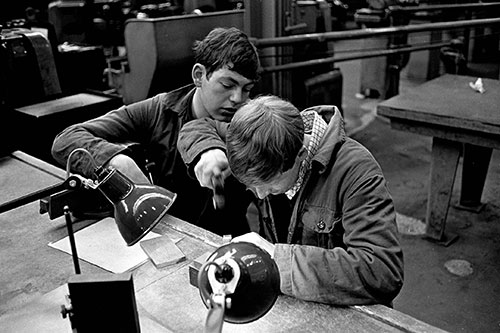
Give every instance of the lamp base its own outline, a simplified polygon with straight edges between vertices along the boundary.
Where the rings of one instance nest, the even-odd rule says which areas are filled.
[[[69,295],[71,303],[71,310],[67,311],[69,314],[73,330],[79,333],[112,332],[139,333],[140,329],[133,282],[132,273],[117,274],[106,273],[100,274],[83,274],[71,276],[68,282]]]

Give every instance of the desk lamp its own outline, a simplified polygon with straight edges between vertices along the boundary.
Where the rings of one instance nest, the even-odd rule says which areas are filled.
[[[68,176],[70,173],[70,162],[73,155],[78,152],[83,152],[87,154],[94,166],[94,173],[97,177],[97,181],[86,180],[85,183],[88,187],[99,190],[112,204],[114,208],[114,218],[121,235],[126,242],[128,246],[132,246],[145,236],[148,232],[154,228],[166,213],[176,198],[176,194],[165,189],[151,184],[135,184],[131,180],[118,170],[110,166],[106,168],[96,165],[95,161],[89,152],[85,149],[81,148],[77,148],[71,152],[68,157],[66,169]]]
[[[155,227],[171,206],[176,198],[176,194],[160,187],[148,184],[136,184],[115,168],[98,166],[88,151],[79,148],[72,151],[68,158],[67,165],[67,179],[61,183],[0,205],[0,213],[7,211],[36,200],[64,191],[74,191],[81,188],[92,189],[98,189],[112,204],[114,208],[114,218],[120,233],[128,246],[134,245]],[[76,276],[71,277],[67,284],[70,294],[71,306],[61,305],[61,313],[64,319],[69,316],[73,332],[83,333],[106,332],[114,332],[139,333],[140,329],[133,284],[132,273],[127,273],[120,275],[80,275],[80,269],[69,208],[66,204],[64,212]],[[90,157],[95,167],[96,181],[84,178],[78,175],[70,175],[69,170],[70,161],[74,153],[80,151],[84,152]]]
[[[176,198],[176,194],[158,186],[147,184],[136,184],[115,168],[109,167],[105,169],[99,167],[96,171],[99,181],[97,187],[114,206],[114,218],[121,234],[128,246],[132,246],[145,236],[148,232],[154,228],[166,213]]]
[[[10,210],[50,195],[64,191],[74,191],[82,188],[91,189],[98,189],[112,204],[114,208],[114,218],[120,233],[128,246],[134,245],[156,226],[174,202],[176,194],[158,186],[147,184],[136,184],[118,170],[111,167],[106,168],[98,167],[89,152],[85,149],[77,148],[69,155],[67,165],[67,179],[63,182],[0,205],[0,213]],[[73,154],[80,151],[88,154],[95,166],[96,181],[84,178],[79,175],[69,175],[69,165]],[[69,209],[66,205],[64,212],[76,274],[80,274],[80,271]]]
[[[220,247],[208,257],[207,261],[201,267],[198,274],[198,286],[201,297],[205,305],[209,309],[206,319],[205,332],[221,332],[223,321],[239,324],[248,323],[260,318],[268,312],[274,304],[280,291],[280,278],[276,263],[266,251],[251,243],[245,242],[227,243]]]

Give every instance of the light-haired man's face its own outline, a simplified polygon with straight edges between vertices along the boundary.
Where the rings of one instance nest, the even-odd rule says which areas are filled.
[[[220,121],[229,122],[239,107],[249,99],[250,90],[254,87],[255,82],[243,76],[238,73],[227,68],[222,68],[215,71],[208,77],[205,74],[202,79],[200,93],[201,100],[206,113],[212,118]]]
[[[259,199],[262,199],[269,195],[275,195],[284,193],[291,189],[297,180],[300,167],[300,161],[297,159],[293,167],[289,170],[277,176],[271,180],[267,182],[258,185],[248,186],[248,188],[254,192]]]

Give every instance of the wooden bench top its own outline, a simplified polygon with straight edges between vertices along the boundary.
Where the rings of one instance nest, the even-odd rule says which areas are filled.
[[[63,219],[51,221],[37,212],[37,203],[33,203],[5,213],[0,216],[4,227],[12,231],[11,239],[24,239],[11,243],[23,256],[23,260],[14,271],[11,257],[0,252],[0,265],[11,268],[5,274],[12,291],[20,290],[28,281],[34,285],[23,293],[24,306],[14,306],[13,293],[7,290],[0,303],[0,326],[3,332],[66,332],[70,329],[69,320],[61,318],[60,305],[64,303],[67,290],[65,280],[74,273],[68,254],[47,246],[48,242],[60,239],[66,235]],[[205,253],[212,252],[223,243],[224,238],[167,214],[154,230],[161,234],[169,234],[181,239],[177,244],[186,256],[184,261],[158,269],[149,261],[134,270],[134,285],[142,332],[202,332],[207,311],[196,288],[189,283],[188,265]],[[321,332],[433,332],[440,333],[444,331],[391,308],[381,305],[339,307],[304,301],[281,295],[275,305],[263,318],[243,325],[224,323],[224,332],[294,332],[298,331]],[[0,202],[61,181],[65,172],[21,152],[0,159],[3,190],[0,194]],[[97,266],[80,259],[83,274],[106,272]],[[37,279],[27,281],[17,277],[27,277],[34,264],[37,268]],[[34,246],[28,252],[24,243],[30,243]],[[79,230],[81,221],[74,226]]]
[[[475,83],[477,77],[446,74],[380,103],[377,107],[377,113],[388,118],[425,123],[459,129],[474,131],[496,135],[500,135],[500,80],[482,79],[485,90],[484,94],[474,90],[469,86],[470,82]]]

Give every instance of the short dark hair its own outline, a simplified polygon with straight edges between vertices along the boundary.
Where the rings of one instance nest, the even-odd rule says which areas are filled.
[[[234,27],[228,28],[219,27],[212,29],[209,33],[203,40],[194,42],[193,47],[195,62],[204,65],[207,70],[207,76],[219,69],[225,66],[250,80],[257,81],[259,77],[260,67],[259,57],[255,47],[244,32]]]
[[[292,168],[303,144],[304,136],[304,124],[300,112],[293,104],[278,97],[270,95],[255,98],[240,108],[235,114],[230,124],[226,139],[229,164],[233,174],[240,181],[247,186],[258,185],[269,181]]]

